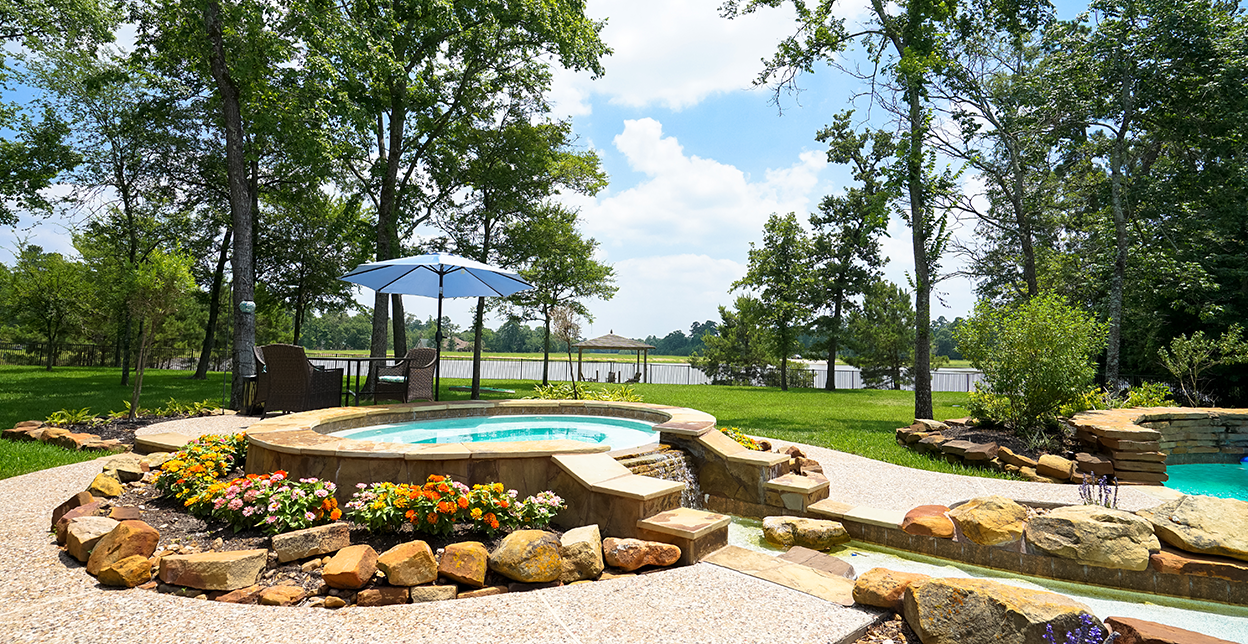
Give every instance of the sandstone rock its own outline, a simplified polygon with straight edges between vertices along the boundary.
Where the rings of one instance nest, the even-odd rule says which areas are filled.
[[[675,564],[680,558],[680,548],[674,545],[657,542],[629,538],[625,539],[607,538],[602,543],[604,558],[607,565],[627,571],[633,571],[647,565],[662,566],[669,566]]]
[[[109,509],[108,517],[118,521],[131,520],[137,520],[141,518],[141,512],[137,507],[129,506],[116,506]]]
[[[227,603],[244,604],[257,604],[259,596],[266,588],[259,585],[252,585],[247,587],[225,593],[215,598],[215,601]]]
[[[166,462],[172,458],[173,454],[169,452],[152,452],[141,456],[141,463],[147,466],[149,470],[157,470]]]
[[[88,492],[94,495],[105,497],[116,497],[121,495],[124,490],[117,479],[102,473],[97,475],[88,488]]]
[[[523,583],[540,583],[558,580],[562,572],[561,542],[558,537],[552,533],[539,530],[518,530],[506,536],[495,551],[488,557],[488,564],[490,569],[510,579]]]
[[[556,580],[550,582],[532,583],[512,582],[507,585],[508,593],[515,593],[559,587],[563,585],[561,581]]]
[[[1075,463],[1060,456],[1049,454],[1045,454],[1040,457],[1037,462],[1036,469],[1037,473],[1041,475],[1057,479],[1062,481],[1069,480],[1074,476],[1075,467]]]
[[[995,545],[1015,541],[1022,537],[1027,512],[1025,508],[1012,500],[999,496],[988,496],[975,498],[949,511],[948,515],[967,538],[981,545]]]
[[[977,444],[969,441],[958,439],[944,442],[940,447],[940,451],[946,454],[951,454],[957,456],[962,456],[969,449],[976,447]]]
[[[341,597],[330,596],[323,599],[323,607],[330,609],[335,609],[344,607],[347,605],[347,601]]]
[[[983,444],[976,444],[972,447],[967,449],[962,456],[965,461],[972,462],[984,462],[991,461],[996,458],[999,451],[998,445],[994,442]]]
[[[799,564],[818,570],[853,580],[855,576],[853,567],[841,559],[807,548],[799,546],[793,546],[788,551],[777,556],[778,559]]]
[[[426,542],[417,540],[397,545],[379,556],[377,560],[377,566],[386,576],[387,582],[394,586],[415,586],[432,582],[438,577],[438,565],[432,551]]]
[[[1101,456],[1081,452],[1076,455],[1076,468],[1078,472],[1100,477],[1113,475],[1115,470],[1113,462],[1109,459]],[[1082,477],[1077,475],[1076,478],[1082,481]]]
[[[997,457],[1004,463],[1015,466],[1020,468],[1025,467],[1030,467],[1034,469],[1037,465],[1036,461],[1025,456],[1016,454],[1007,447],[999,447]]]
[[[81,517],[85,517],[96,516],[100,509],[103,505],[104,501],[93,501],[87,504],[76,507],[63,514],[57,522],[54,527],[58,544],[64,545],[66,541],[68,524],[70,520]]]
[[[347,589],[356,589],[363,588],[369,581],[377,570],[378,555],[372,547],[367,545],[356,545],[343,548],[336,553],[325,566],[322,572],[322,577],[332,588]]]
[[[1129,512],[1090,505],[1060,507],[1029,521],[1026,528],[1026,540],[1034,548],[1049,555],[1073,560],[1082,564],[1111,568],[1141,571],[1148,568],[1150,552],[1160,550],[1160,544],[1149,522]]]
[[[1167,550],[1150,555],[1150,566],[1158,572],[1167,574],[1212,577],[1248,584],[1248,562],[1222,557],[1184,553]]]
[[[355,603],[359,606],[378,606],[402,604],[407,604],[409,597],[409,589],[405,587],[379,586],[379,587],[362,590],[356,595]]]
[[[105,567],[124,558],[134,555],[140,555],[146,558],[152,556],[159,540],[159,532],[142,521],[132,520],[121,522],[97,543],[87,562],[87,572],[95,576]]]
[[[489,553],[481,542],[462,542],[448,545],[445,549],[441,558],[438,571],[440,575],[455,582],[479,588],[484,586],[484,580],[488,565]]]
[[[1063,634],[1081,627],[1081,618],[1090,617],[1094,625],[1102,627],[1088,607],[1074,600],[1055,593],[1014,587],[983,579],[932,579],[927,581],[911,584],[904,593],[903,612],[907,622],[925,644],[998,644],[1005,642],[1020,644],[1045,644],[1046,627],[1051,625],[1059,640],[1064,641]]]
[[[763,522],[763,534],[766,541],[783,546],[797,545],[817,550],[828,550],[838,545],[850,541],[850,536],[839,522],[829,520],[811,519],[789,516],[779,516],[777,517],[766,517]]]
[[[151,567],[147,558],[139,555],[134,555],[117,561],[102,569],[97,578],[102,585],[130,588],[149,582],[151,578]]]
[[[296,604],[303,600],[308,595],[302,587],[285,585],[280,585],[263,589],[257,596],[258,603],[262,605],[277,606],[291,606]]]
[[[239,551],[215,552],[163,556],[160,561],[159,576],[162,581],[168,584],[207,590],[233,591],[256,584],[266,564],[268,552],[265,548]]]
[[[62,517],[71,510],[91,503],[95,501],[93,496],[90,492],[84,491],[76,494],[65,501],[55,508],[52,513],[50,525],[55,528]]]
[[[790,445],[789,447],[785,449],[784,453],[793,459],[805,458],[805,454],[801,449],[794,445]]]
[[[276,535],[272,539],[272,546],[278,557],[278,561],[283,563],[309,557],[334,553],[350,545],[349,525],[340,522]]]
[[[113,457],[106,462],[103,467],[104,473],[114,477],[123,483],[141,480],[144,473],[140,456],[133,453],[125,453]]]
[[[1114,644],[1234,644],[1229,641],[1174,627],[1138,619],[1122,617],[1108,617],[1105,623],[1119,636]]]
[[[66,552],[80,562],[87,562],[91,553],[103,536],[115,529],[120,524],[116,520],[105,517],[93,516],[84,516],[71,519],[67,522],[65,543],[66,547]]]
[[[476,590],[459,593],[456,599],[467,599],[477,597],[482,597],[503,594],[509,592],[505,586],[491,586]]]
[[[933,452],[939,452],[942,444],[952,439],[950,439],[940,434],[930,434],[920,440],[915,445],[920,451]]]
[[[410,599],[412,603],[421,603],[435,601],[440,601],[456,599],[457,595],[457,586],[453,585],[441,585],[439,586],[424,586],[414,587],[410,589]]]
[[[823,471],[822,465],[818,461],[807,458],[800,458],[796,460],[800,472],[805,474],[814,473],[822,473]]]
[[[944,505],[922,505],[914,508],[907,512],[903,520],[901,527],[903,531],[909,534],[920,536],[928,536],[949,539],[953,537],[955,531],[953,522],[945,514],[950,510]]]
[[[575,581],[598,578],[605,566],[599,529],[597,523],[567,531],[561,536],[562,559],[560,580],[564,583],[571,583]]]
[[[946,423],[929,419],[916,419],[914,423],[911,427],[920,426],[924,431],[937,432],[949,429],[949,427]]]
[[[1140,510],[1137,514],[1151,521],[1158,536],[1164,542],[1182,550],[1204,554],[1220,555],[1248,561],[1248,502],[1207,496],[1184,496],[1147,510]]]
[[[853,593],[853,600],[860,604],[890,609],[901,613],[905,591],[911,584],[928,580],[929,576],[924,574],[899,572],[881,568],[874,568],[860,575],[855,582]]]

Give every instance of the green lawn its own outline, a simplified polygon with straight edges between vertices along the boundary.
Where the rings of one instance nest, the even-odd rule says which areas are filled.
[[[994,477],[1004,476],[988,470],[970,469],[906,450],[895,444],[893,430],[913,421],[913,393],[875,390],[794,390],[786,392],[771,388],[639,384],[633,386],[648,402],[689,407],[715,415],[721,425],[739,426],[745,433],[826,447],[888,462],[928,470]],[[121,408],[123,399],[128,399],[129,389],[118,385],[117,369],[59,368],[50,373],[36,367],[0,366],[0,427],[10,427],[21,420],[42,419],[59,409],[88,407],[97,414]],[[149,371],[145,377],[144,400],[150,406],[162,404],[172,397],[181,400],[221,400],[221,373],[211,374],[208,381],[189,380],[185,371]],[[0,478],[92,457],[57,448],[4,441],[0,446]],[[966,393],[934,393],[936,419],[965,416]],[[533,381],[486,381],[483,385],[516,390],[515,394],[483,394],[483,398],[492,399],[533,396]],[[467,400],[469,393],[448,391],[449,386],[470,384],[466,380],[443,379],[442,400]]]

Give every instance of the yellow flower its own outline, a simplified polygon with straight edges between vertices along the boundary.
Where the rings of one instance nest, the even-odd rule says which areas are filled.
[[[479,508],[473,508],[470,514],[473,519],[480,519],[482,515],[482,510]]]

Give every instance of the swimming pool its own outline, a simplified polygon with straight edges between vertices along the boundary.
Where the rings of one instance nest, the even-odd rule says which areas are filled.
[[[1208,463],[1196,464],[1169,465],[1166,469],[1170,479],[1165,483],[1166,487],[1180,491],[1186,494],[1214,496],[1248,501],[1248,466],[1243,463]]]
[[[644,445],[659,440],[652,423],[627,418],[581,415],[504,415],[452,418],[378,425],[336,432],[331,436],[355,439],[414,444],[531,441],[569,439],[592,444],[607,445],[616,450]]]

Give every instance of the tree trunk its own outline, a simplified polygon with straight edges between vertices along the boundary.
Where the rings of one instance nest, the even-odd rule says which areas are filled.
[[[476,309],[474,325],[474,347],[471,392],[470,398],[474,400],[480,400],[480,386],[482,364],[481,361],[483,338],[483,321],[485,301],[485,297],[478,297],[478,301]]]
[[[304,299],[305,297],[305,287],[300,283],[296,297],[293,335],[292,344],[296,345],[300,345],[300,339],[302,323],[306,306]]]
[[[832,391],[836,390],[835,375],[835,364],[839,347],[839,335],[841,327],[844,293],[839,288],[834,296],[833,311],[833,328],[829,336],[829,344],[827,364],[827,379],[825,385],[825,390]]]
[[[149,333],[141,330],[140,333],[138,356],[136,362],[136,372],[129,413],[129,418],[132,420],[137,417],[140,407],[140,397],[145,365],[148,355]],[[141,322],[140,327],[142,330],[143,325]]]
[[[787,327],[780,328],[781,346],[781,361],[780,378],[781,382],[780,387],[782,391],[788,391],[788,357],[790,350],[790,343],[788,339],[788,335],[789,331]]]
[[[126,387],[129,383],[129,375],[131,352],[132,320],[128,305],[123,303],[123,313],[122,332],[120,340],[121,348],[121,385]]]
[[[931,279],[927,254],[928,235],[927,204],[922,175],[922,142],[926,132],[920,103],[919,80],[911,78],[907,94],[909,105],[910,144],[907,158],[908,190],[910,199],[912,238],[915,272],[915,285],[916,333],[914,363],[915,418],[932,419],[933,411],[930,371],[930,301]]]
[[[406,325],[406,317],[402,298],[402,294],[392,294],[391,301],[392,315],[391,315],[393,335],[393,354],[396,359],[400,359],[406,356],[407,350]]]
[[[227,175],[233,234],[232,280],[233,290],[234,345],[233,349],[235,374],[231,390],[231,408],[239,409],[242,405],[244,377],[254,375],[255,369],[254,357],[255,325],[254,314],[242,312],[241,303],[254,301],[254,281],[252,235],[252,201],[248,183],[242,118],[239,92],[229,72],[225,57],[219,0],[207,0],[204,17],[206,32],[211,45],[210,68],[220,96],[226,144]]]
[[[1121,133],[1114,147],[1111,176],[1112,210],[1115,233],[1115,256],[1110,286],[1109,309],[1110,325],[1106,350],[1106,389],[1115,394],[1119,391],[1120,367],[1120,350],[1124,283],[1127,245],[1126,232],[1126,220],[1123,193],[1123,178],[1121,168],[1124,142]]]
[[[547,309],[543,311],[544,317],[544,338],[543,349],[544,353],[542,377],[542,382],[543,386],[549,386],[549,368],[550,352],[551,326],[550,311]]]
[[[208,319],[205,330],[205,337],[201,348],[201,352],[196,371],[192,378],[198,380],[205,380],[208,372],[215,343],[215,333],[218,320],[220,303],[220,293],[224,279],[224,268],[228,258],[228,252],[232,235],[232,230],[227,228],[222,241],[210,291],[210,298]]]
[[[382,122],[378,122],[378,136],[379,156],[386,159],[378,205],[377,241],[376,261],[382,261],[394,258],[393,242],[396,238],[396,211],[398,171],[402,159],[405,113],[397,89],[392,88],[393,99],[390,114],[388,131],[383,135]],[[384,357],[387,353],[387,329],[389,297],[382,293],[376,293],[373,317],[373,329],[370,350],[371,357]],[[375,377],[375,370],[370,369],[368,380],[370,385]]]

